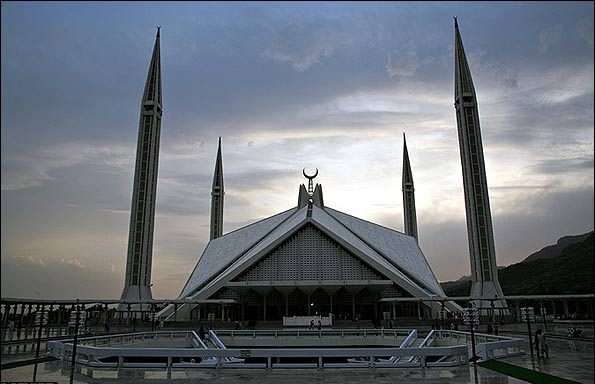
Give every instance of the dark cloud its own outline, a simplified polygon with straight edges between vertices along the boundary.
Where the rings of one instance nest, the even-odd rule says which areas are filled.
[[[490,190],[541,190],[552,189],[555,187],[552,185],[508,185],[504,186],[496,186],[490,187]]]
[[[574,172],[582,172],[586,171],[592,173],[594,168],[594,161],[593,157],[579,157],[581,158],[561,159],[553,159],[541,161],[541,162],[533,167],[533,171],[537,173],[556,174],[563,173],[561,174],[566,174]]]
[[[263,190],[277,184],[285,184],[287,179],[295,177],[296,172],[295,170],[281,169],[262,169],[260,170],[248,171],[229,175],[226,182],[229,189],[237,191],[254,190]]]
[[[533,91],[530,95],[526,92],[513,97],[510,103],[497,105],[487,105],[482,111],[489,110],[483,114],[486,128],[482,131],[486,139],[496,144],[525,149],[541,148],[545,145],[552,145],[559,146],[576,144],[584,141],[584,137],[593,128],[593,93],[592,88],[586,92],[578,91],[582,93],[557,102],[546,100],[555,91],[550,87],[542,87],[537,91]],[[592,76],[584,80],[592,81]]]
[[[2,297],[45,298],[61,298],[65,299],[86,298],[120,298],[123,283],[121,273],[99,268],[87,268],[82,266],[75,261],[48,260],[7,256],[3,254],[2,258],[1,279]],[[68,282],[68,288],[64,287],[64,282]]]

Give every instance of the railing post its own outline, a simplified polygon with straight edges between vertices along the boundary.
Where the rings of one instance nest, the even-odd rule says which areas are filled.
[[[319,356],[318,359],[318,369],[323,369],[323,360],[322,356]]]
[[[77,304],[75,308],[76,312],[75,328],[74,335],[72,350],[71,367],[70,378],[69,382],[72,384],[74,380],[74,374],[76,362],[76,353],[78,337],[79,329],[80,313],[80,309],[78,305],[79,300],[77,298]]]
[[[25,307],[26,307],[24,303],[20,304],[20,313],[18,317],[19,320],[17,325],[16,318],[17,317],[15,317],[15,323],[16,339],[20,341],[20,336],[22,331],[23,325],[23,321],[25,314]],[[16,352],[17,350],[17,353],[20,349],[20,346],[17,346]],[[15,316],[16,316],[16,312],[15,310]]]
[[[53,304],[50,304],[49,309],[47,313],[47,323],[46,332],[46,336],[48,339],[51,335],[50,321],[51,319],[50,317],[53,310]]]
[[[2,331],[0,334],[0,341],[4,341],[5,339],[6,332],[8,325],[8,321],[9,313],[8,315],[9,305],[5,303],[4,308],[2,323]]]
[[[36,361],[34,367],[33,375],[33,379],[34,383],[36,381],[37,369],[38,367],[37,360],[39,357],[41,340],[44,326],[43,322],[44,318],[44,313],[45,305],[41,305],[41,311],[39,315],[39,322],[38,326],[39,326],[37,338],[36,350],[35,359]]]
[[[267,364],[266,368],[269,369],[273,368],[272,367],[272,360],[271,356],[268,356],[267,359]]]

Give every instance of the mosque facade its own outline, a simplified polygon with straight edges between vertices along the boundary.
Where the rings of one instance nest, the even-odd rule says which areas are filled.
[[[440,299],[445,295],[418,243],[418,235],[413,178],[407,147],[404,142],[402,176],[404,233],[350,215],[325,205],[321,184],[313,182],[319,171],[312,175],[303,172],[309,183],[298,186],[297,206],[228,233],[223,232],[224,204],[223,154],[219,138],[211,196],[210,239],[178,297],[194,302],[167,306],[159,314],[160,318],[171,319],[275,320],[293,316],[332,315],[337,319],[365,320],[436,316],[442,310],[453,312],[462,309],[454,302],[396,302],[396,298]],[[492,298],[504,296],[498,282],[491,217],[476,95],[458,26],[455,18],[455,103],[463,176],[472,278],[472,296],[476,298]],[[123,300],[150,300],[152,245],[162,107],[161,96],[161,75],[158,31],[142,100],[130,226],[128,255]],[[505,300],[499,300],[498,306],[505,307]]]

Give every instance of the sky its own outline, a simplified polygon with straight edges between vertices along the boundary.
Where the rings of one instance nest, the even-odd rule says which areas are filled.
[[[302,168],[318,168],[326,206],[403,231],[401,186],[403,131],[406,135],[415,185],[420,246],[439,280],[448,281],[470,273],[461,166],[454,109],[453,16],[457,16],[477,93],[498,265],[513,264],[564,235],[583,233],[594,229],[593,3],[307,3],[32,3],[1,2],[1,288],[3,297],[64,298],[119,298],[123,286],[140,101],[157,25],[161,26],[161,50],[164,112],[162,126],[153,259],[153,293],[156,298],[176,298],[208,241],[210,192],[218,136],[222,136],[225,185],[224,233],[296,205]]]

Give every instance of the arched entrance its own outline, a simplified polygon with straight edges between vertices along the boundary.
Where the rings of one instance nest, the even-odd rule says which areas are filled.
[[[310,296],[310,315],[316,315],[327,316],[330,311],[330,297],[328,293],[322,288],[317,288]]]
[[[289,293],[288,298],[288,302],[289,316],[302,316],[307,315],[308,297],[306,293],[301,290],[296,288],[296,289]]]

